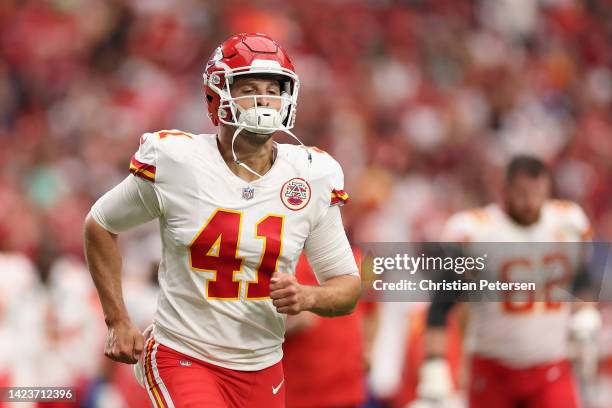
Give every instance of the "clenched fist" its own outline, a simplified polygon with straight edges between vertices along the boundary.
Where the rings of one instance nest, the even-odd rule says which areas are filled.
[[[144,347],[144,338],[140,331],[129,321],[121,321],[116,323],[109,325],[105,344],[104,352],[105,356],[115,361],[124,363],[133,364],[137,363]]]
[[[299,284],[294,275],[279,272],[275,272],[270,279],[270,296],[278,313],[284,313],[290,315],[294,315],[305,310],[309,310],[312,306],[312,298],[311,293],[312,287]]]

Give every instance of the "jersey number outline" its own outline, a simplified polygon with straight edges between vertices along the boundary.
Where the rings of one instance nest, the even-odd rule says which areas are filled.
[[[511,313],[529,313],[535,310],[536,303],[543,304],[545,311],[557,310],[561,308],[561,302],[553,300],[552,291],[560,285],[568,282],[571,278],[571,273],[572,267],[570,261],[565,254],[558,252],[553,252],[542,257],[539,263],[527,258],[517,258],[504,262],[500,268],[501,280],[505,282],[513,282],[510,276],[517,266],[525,269],[532,270],[537,267],[551,268],[560,267],[562,274],[545,282],[544,291],[544,302],[536,302],[534,291],[508,291],[504,293],[504,299],[502,305],[504,312]],[[518,292],[522,292],[527,294],[526,300],[517,301],[511,298]]]
[[[243,258],[238,256],[242,226],[242,212],[228,209],[217,209],[200,230],[189,246],[190,268],[202,272],[213,272],[215,277],[206,280],[206,298],[210,300],[239,300],[242,292],[242,285],[244,281],[234,278],[236,274],[242,272]],[[256,271],[256,280],[247,282],[245,300],[260,300],[269,298],[269,284],[272,274],[277,270],[278,262],[282,249],[282,240],[284,225],[284,215],[268,214],[257,222],[255,226],[255,238],[264,240],[264,247]]]

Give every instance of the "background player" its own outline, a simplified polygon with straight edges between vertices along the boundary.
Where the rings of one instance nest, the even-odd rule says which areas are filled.
[[[469,303],[467,342],[471,358],[468,389],[470,407],[579,407],[571,366],[568,361],[568,329],[570,325],[571,304],[554,302],[550,298],[540,302],[523,298],[512,300],[510,292],[504,301],[485,301]],[[517,156],[507,166],[502,205],[491,204],[483,208],[458,213],[449,219],[443,236],[443,241],[482,242],[579,242],[590,239],[591,231],[587,217],[576,203],[550,199],[550,176],[542,160],[527,156]],[[487,259],[486,279],[515,281],[523,273],[541,276],[544,268],[555,268],[574,276],[576,264],[569,247],[564,247],[568,252],[549,253],[549,246],[528,246],[506,245]],[[435,299],[429,310],[426,348],[428,359],[422,366],[418,391],[422,399],[447,398],[453,389],[448,366],[443,357],[446,352],[446,315],[454,303]],[[572,316],[572,326],[580,337],[593,339],[599,325],[598,313],[593,307],[585,306]]]
[[[207,64],[204,79],[210,118],[221,127],[218,135],[196,135],[179,131],[162,131],[144,135],[129,168],[133,174],[99,200],[92,209],[85,226],[86,251],[90,270],[98,289],[108,327],[105,355],[117,361],[135,363],[143,349],[144,338],[129,320],[121,293],[121,261],[115,234],[159,217],[162,235],[163,255],[159,276],[161,293],[152,335],[147,339],[143,374],[154,406],[194,404],[201,406],[284,406],[284,393],[281,360],[285,315],[307,310],[330,317],[351,312],[360,293],[360,277],[343,228],[338,206],[347,201],[340,165],[327,154],[317,149],[275,143],[270,136],[279,129],[291,135],[299,86],[299,80],[285,51],[269,37],[261,34],[242,34],[232,37],[219,46]],[[303,248],[321,283],[320,287],[299,285],[292,274]]]

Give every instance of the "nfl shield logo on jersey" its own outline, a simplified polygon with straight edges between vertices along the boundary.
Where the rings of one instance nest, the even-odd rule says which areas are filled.
[[[250,187],[244,187],[242,190],[242,198],[246,200],[250,200],[253,199],[254,195],[254,188]]]
[[[284,184],[281,190],[281,200],[286,207],[295,211],[304,208],[310,200],[311,192],[309,184],[303,178],[293,178]]]

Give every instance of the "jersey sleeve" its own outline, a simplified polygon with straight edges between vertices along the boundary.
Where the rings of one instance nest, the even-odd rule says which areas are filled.
[[[353,275],[359,277],[359,271],[354,256],[344,230],[339,208],[335,207],[330,209],[324,217],[311,232],[305,242],[304,251],[308,260],[314,271],[318,281],[322,283],[334,277],[342,275]]]
[[[317,170],[317,178],[321,177],[325,179],[326,201],[329,200],[328,202],[329,206],[341,206],[347,203],[349,199],[349,195],[344,189],[344,174],[341,166],[330,154],[316,147],[309,147],[308,149],[310,154],[312,154],[312,164]]]
[[[162,212],[160,203],[153,184],[130,175],[119,184],[109,191],[94,204],[91,209],[90,214],[95,221],[106,230],[116,234],[145,223],[161,216]]]
[[[473,240],[474,221],[468,212],[462,212],[453,215],[448,219],[442,231],[441,237],[441,241],[446,242],[469,242]]]
[[[341,206],[347,203],[349,199],[349,195],[344,189],[344,174],[342,169],[339,163],[334,159],[330,157],[331,161],[332,161],[331,165],[332,171],[330,177],[331,190],[330,201],[330,206]]]
[[[141,136],[139,148],[132,157],[129,167],[129,171],[135,176],[150,182],[155,182],[156,177],[157,155],[157,137],[152,133],[146,133]]]
[[[571,227],[578,235],[581,241],[589,241],[593,239],[593,229],[589,220],[586,214],[582,208],[576,203],[572,203],[572,205],[568,213],[568,222],[570,223]]]
[[[348,195],[344,190],[344,174],[340,165],[333,157],[324,151],[314,147],[307,148],[311,154],[311,164],[309,167],[311,172],[309,180],[314,188],[315,194],[315,209],[312,213],[311,233],[318,227],[332,209],[339,210],[338,207],[343,206],[348,200]]]

